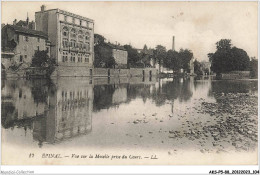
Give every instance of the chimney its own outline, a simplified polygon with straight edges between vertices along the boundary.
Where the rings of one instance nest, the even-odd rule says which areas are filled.
[[[26,18],[27,27],[29,25],[29,21],[28,12],[27,13],[27,20]]]
[[[17,24],[17,20],[16,18],[13,22],[13,25],[16,25]]]
[[[172,43],[172,50],[175,51],[175,36],[173,36]]]
[[[44,12],[46,10],[46,6],[44,5],[42,5],[41,8],[41,12]]]

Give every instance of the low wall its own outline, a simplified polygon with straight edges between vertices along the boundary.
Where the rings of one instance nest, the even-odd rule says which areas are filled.
[[[154,76],[158,74],[158,73],[157,69],[153,68],[131,68],[130,67],[129,72],[131,76],[152,76],[150,75]]]
[[[250,78],[250,71],[231,71],[233,72],[226,73],[222,73],[221,75],[221,79],[227,80],[228,79],[246,79]]]
[[[98,68],[93,68],[74,66],[57,66],[51,75],[51,77],[92,77],[90,76],[97,77],[109,77],[107,76],[114,77],[153,77],[157,76],[158,72],[155,68],[138,68],[122,69],[118,69]],[[19,71],[17,72],[6,72],[6,77],[25,77],[25,71]]]
[[[94,72],[93,76],[102,77],[107,77],[108,75],[108,70],[110,69],[104,68],[94,68]]]
[[[141,77],[145,76],[147,77],[152,76],[156,76],[158,73],[157,69],[153,68],[139,68],[121,69],[117,69],[99,68],[94,68],[94,72],[93,76],[96,77],[109,77],[107,76],[114,77]]]
[[[81,77],[90,76],[92,70],[93,73],[93,69],[84,67],[64,66],[58,66],[52,74],[51,77],[57,77],[55,76],[60,77],[58,76],[63,77]]]

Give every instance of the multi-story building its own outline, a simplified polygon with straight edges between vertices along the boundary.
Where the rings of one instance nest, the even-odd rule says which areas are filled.
[[[13,25],[5,25],[2,29],[2,34],[1,32],[2,37],[1,42],[2,44],[1,49],[2,60],[1,62],[4,67],[7,72],[10,66],[21,67],[29,67],[32,61],[32,59],[36,51],[40,51],[47,50],[49,49],[47,44],[48,38],[48,36],[44,33],[40,31],[33,30],[33,26],[33,22],[29,23],[29,19],[27,17],[27,21],[25,21],[24,25],[18,25],[17,26],[16,20],[15,20]],[[23,22],[19,21],[20,22],[19,24]]]
[[[41,11],[35,13],[36,30],[41,31],[48,34],[51,45],[51,57],[55,59],[58,65],[58,69],[60,74],[71,71],[83,71],[83,74],[86,73],[86,70],[90,70],[87,72],[92,75],[92,71],[94,59],[94,20],[81,16],[62,10],[58,9],[54,9],[46,10],[45,5],[41,6]]]

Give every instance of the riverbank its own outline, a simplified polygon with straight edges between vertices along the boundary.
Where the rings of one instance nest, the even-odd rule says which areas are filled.
[[[143,133],[138,134],[134,137],[139,137],[139,139],[151,134],[153,142],[161,141],[161,146],[169,149],[168,154],[173,155],[186,152],[188,150],[192,150],[196,152],[207,153],[219,153],[242,152],[249,152],[256,151],[257,147],[258,133],[257,134],[258,118],[257,114],[258,106],[257,95],[248,93],[228,93],[226,94],[223,93],[219,94],[214,94],[216,101],[214,102],[209,102],[203,98],[196,99],[197,105],[191,107],[185,105],[185,109],[181,108],[179,113],[171,114],[165,116],[155,113],[151,115],[144,114],[137,119],[128,123],[134,125],[136,130],[142,125],[147,125],[154,122],[158,124],[159,131],[150,129],[147,134]],[[163,127],[164,123],[171,122],[168,120],[175,120],[175,126],[171,127]],[[157,134],[161,135],[160,140],[155,140],[153,139]]]

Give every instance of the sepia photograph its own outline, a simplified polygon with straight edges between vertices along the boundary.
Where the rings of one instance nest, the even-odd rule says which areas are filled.
[[[258,1],[207,2],[189,1],[178,2],[170,1],[146,1],[142,2],[134,1],[97,2],[93,1],[50,1],[46,2],[36,1],[1,1],[1,165],[8,165],[258,165]]]

